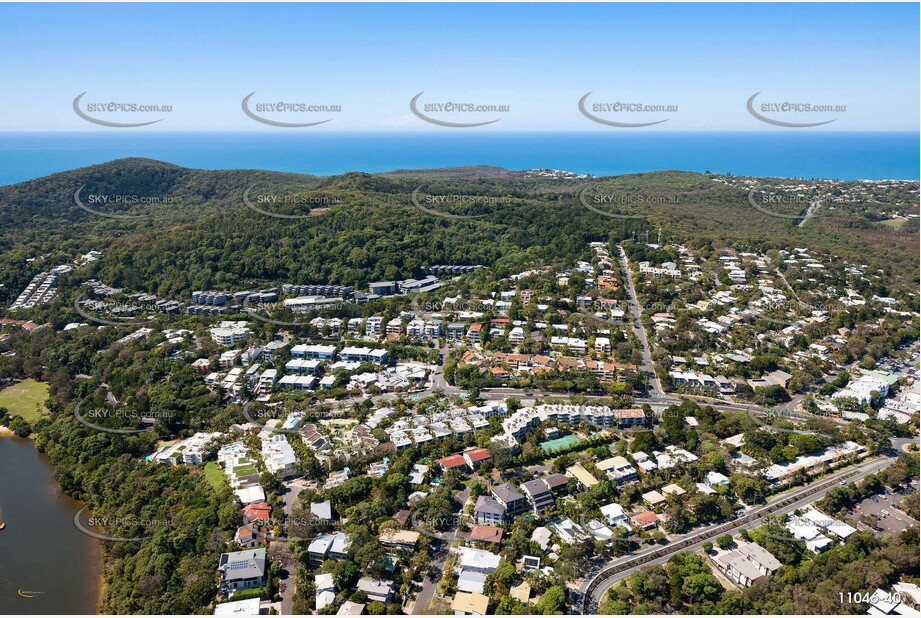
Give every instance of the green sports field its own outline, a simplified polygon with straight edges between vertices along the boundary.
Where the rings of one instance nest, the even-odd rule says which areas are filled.
[[[11,414],[20,416],[31,423],[47,413],[44,403],[48,396],[49,389],[48,384],[29,379],[27,379],[10,386],[0,391],[0,406],[8,409]]]

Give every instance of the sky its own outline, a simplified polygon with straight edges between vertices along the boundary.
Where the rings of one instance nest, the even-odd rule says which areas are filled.
[[[86,91],[79,107],[93,118],[124,122],[162,120],[137,131],[286,131],[254,120],[241,111],[242,98],[254,91],[250,109],[261,103],[282,102],[341,106],[341,111],[276,113],[261,111],[259,117],[282,122],[331,122],[297,131],[444,131],[410,112],[410,99],[423,91],[417,106],[428,119],[467,123],[500,120],[476,131],[776,131],[784,129],[755,118],[745,109],[748,98],[759,91],[755,110],[774,120],[801,122],[835,121],[816,129],[842,131],[919,131],[919,4],[716,4],[697,5],[639,4],[0,4],[0,61],[5,83],[0,92],[0,131],[114,131],[79,117],[73,110],[74,97]],[[92,113],[86,105],[111,102],[170,105],[169,112]],[[424,105],[445,102],[505,105],[507,112],[445,113]],[[642,128],[618,129],[587,119],[578,109],[579,99],[591,92],[584,106],[596,117],[615,122],[666,122]],[[759,106],[785,102],[831,105],[833,111],[793,113]],[[667,106],[664,111],[615,111],[594,105],[619,102]]]

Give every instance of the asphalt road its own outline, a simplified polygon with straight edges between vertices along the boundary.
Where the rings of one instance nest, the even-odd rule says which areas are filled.
[[[622,246],[617,244],[618,258],[625,277],[626,287],[629,297],[628,309],[630,313],[633,331],[641,343],[643,361],[641,369],[647,377],[652,396],[661,396],[665,394],[656,375],[650,348],[645,329],[642,324],[642,318],[640,308],[627,258]]]
[[[434,597],[443,574],[444,567],[453,541],[442,540],[440,550],[432,556],[432,561],[423,580],[421,588],[416,596],[409,614],[418,615],[425,610]],[[456,521],[460,522],[460,516],[464,513],[464,508],[470,496],[470,490],[466,486],[453,497],[460,505],[459,510],[454,513],[457,517]],[[452,540],[457,538],[457,526],[449,533]]]

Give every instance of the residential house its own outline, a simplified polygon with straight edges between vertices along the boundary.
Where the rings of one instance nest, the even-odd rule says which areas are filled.
[[[490,543],[500,543],[503,535],[503,530],[498,527],[490,525],[475,525],[471,531],[469,540]]]
[[[573,478],[575,478],[581,488],[586,490],[598,484],[599,481],[580,464],[578,463],[566,469],[567,475]]]
[[[334,603],[336,598],[335,589],[334,578],[332,573],[320,573],[315,576],[315,588],[316,598],[315,607],[318,612],[323,608]]]
[[[506,519],[506,509],[499,501],[492,497],[488,496],[479,496],[474,509],[474,515],[478,524],[485,525],[501,525],[505,523]]]
[[[530,540],[536,542],[542,551],[547,551],[551,544],[552,533],[548,528],[540,526],[536,528],[532,534]]]
[[[391,529],[383,531],[379,536],[379,541],[382,546],[387,548],[411,551],[415,550],[420,536],[420,532],[407,530],[397,530]]]
[[[536,479],[528,482],[521,485],[522,490],[527,496],[534,513],[538,514],[542,511],[554,505],[553,495],[547,483],[542,479]]]
[[[612,526],[616,526],[629,527],[629,520],[621,505],[617,503],[611,503],[601,507],[601,513],[607,523]]]
[[[340,560],[348,558],[350,541],[347,535],[343,532],[334,532],[336,533],[323,534],[312,540],[308,546],[308,558],[311,566],[319,566],[327,558]]]
[[[638,479],[638,475],[636,470],[625,457],[616,456],[598,462],[596,466],[599,470],[605,473],[608,478],[619,483],[624,483],[634,481]]]
[[[457,584],[457,589],[459,592],[481,594],[483,593],[486,581],[486,574],[472,571],[461,571],[458,577]]]
[[[458,591],[450,609],[454,610],[454,615],[459,616],[465,615],[484,616],[488,614],[489,597],[482,594]]]
[[[467,465],[466,459],[461,454],[453,454],[437,460],[437,463],[442,466],[445,470],[449,470],[461,468]]]
[[[354,601],[347,601],[342,604],[337,612],[337,615],[343,616],[355,616],[364,615],[366,604],[353,602]]]
[[[389,604],[393,596],[393,582],[367,577],[361,577],[357,584],[357,589],[365,593],[369,601],[378,601],[385,604]]]
[[[499,565],[500,557],[499,555],[483,550],[466,547],[460,547],[459,552],[458,566],[462,570],[479,572],[487,574],[494,572]]]
[[[492,494],[496,501],[504,507],[506,512],[510,515],[515,515],[526,510],[528,501],[526,497],[509,483],[504,483],[497,486],[492,489]]]
[[[243,507],[242,511],[244,524],[268,522],[270,519],[272,508],[270,505],[264,502],[250,503]]]
[[[238,528],[236,533],[234,539],[240,546],[245,548],[249,547],[253,547],[259,544],[257,537],[257,535],[252,526],[249,525],[245,525]]]
[[[643,512],[636,513],[630,516],[630,520],[632,524],[639,527],[644,530],[657,526],[659,522],[659,519],[657,514],[651,511],[641,511]]]
[[[568,482],[569,479],[565,475],[557,473],[552,473],[542,478],[547,485],[554,496],[565,494],[567,492]]]
[[[661,490],[662,494],[667,495],[674,495],[678,496],[683,495],[687,493],[684,489],[676,484],[671,484],[664,486]]]
[[[220,573],[221,588],[228,591],[232,591],[262,587],[266,582],[266,548],[259,548],[221,554],[218,569]]]
[[[666,497],[657,491],[653,490],[654,491],[647,492],[642,495],[644,501],[652,507],[655,507],[666,502]]]
[[[729,479],[724,475],[715,471],[710,471],[705,475],[704,484],[712,488],[715,488],[720,486],[729,484]]]
[[[480,463],[490,458],[492,453],[484,448],[472,448],[465,450],[462,454],[463,458],[469,467],[474,470],[478,467]]]
[[[254,616],[260,614],[260,608],[261,600],[258,596],[250,599],[220,603],[215,606],[213,615],[218,616],[222,615],[229,616],[235,615],[240,616]]]

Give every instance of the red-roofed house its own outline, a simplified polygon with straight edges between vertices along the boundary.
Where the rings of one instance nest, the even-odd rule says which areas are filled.
[[[461,454],[453,454],[440,459],[437,462],[446,470],[456,469],[467,465],[466,459]]]
[[[471,541],[478,541],[492,543],[498,543],[501,541],[503,534],[503,530],[498,527],[487,525],[474,525],[471,531],[470,538]]]
[[[602,290],[609,289],[614,291],[618,290],[617,279],[616,277],[602,275],[597,277],[597,287]]]
[[[251,527],[247,525],[238,528],[235,537],[236,542],[243,547],[252,547],[258,544],[258,541],[256,535]]]
[[[488,370],[495,376],[498,377],[507,377],[510,375],[506,369],[499,367],[493,367]]]
[[[659,519],[656,513],[649,511],[645,511],[629,516],[633,524],[639,526],[644,529],[650,528],[658,524]]]
[[[486,448],[472,448],[463,452],[462,455],[468,466],[473,470],[482,462],[490,458],[491,454]]]
[[[508,363],[510,367],[519,371],[528,367],[531,361],[531,357],[526,354],[507,354],[504,360]]]
[[[578,369],[579,363],[577,359],[570,357],[559,357],[556,362],[557,367],[559,371],[564,372],[562,371],[574,370]]]
[[[254,521],[258,520],[265,522],[269,520],[271,513],[272,507],[265,502],[249,503],[242,510],[244,523],[248,524]]]
[[[0,318],[0,326],[18,326],[27,331],[30,331],[47,326],[49,325],[47,324],[40,325],[30,320],[28,321],[18,320],[7,318]]]

